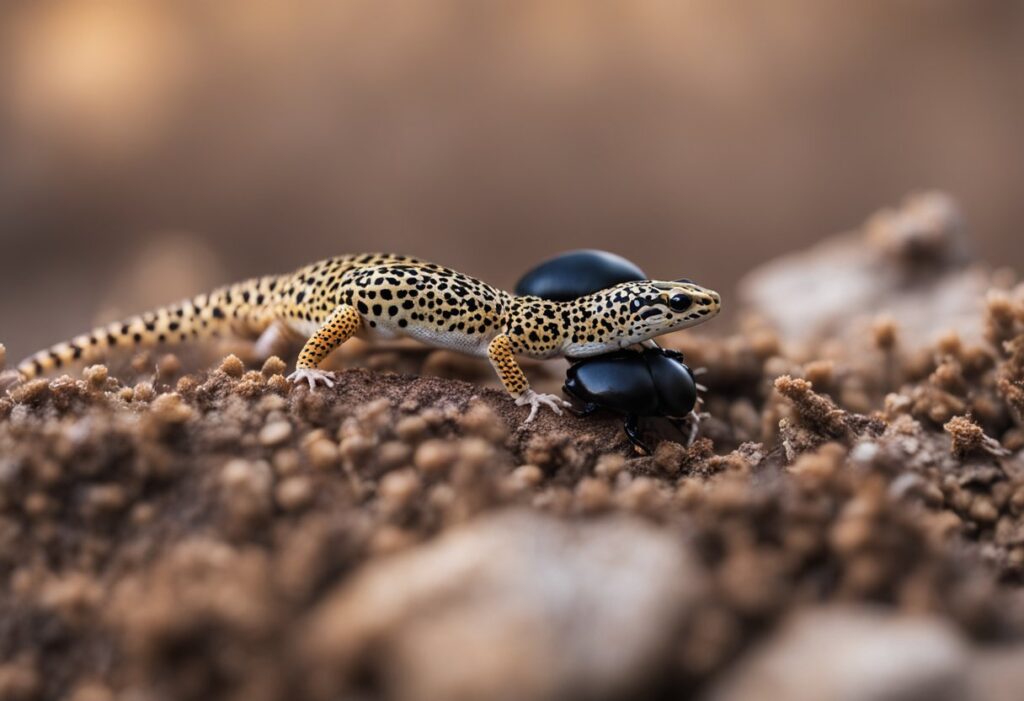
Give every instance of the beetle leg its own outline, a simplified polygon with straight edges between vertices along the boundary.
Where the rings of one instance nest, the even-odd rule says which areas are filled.
[[[637,415],[627,415],[624,421],[624,430],[631,444],[650,456],[653,452],[643,441],[640,435],[639,423]]]
[[[691,426],[687,445],[692,445],[698,436],[700,424],[700,415],[693,411],[691,414]]]
[[[574,404],[568,407],[572,413],[578,417],[584,418],[591,415],[600,409],[599,405],[592,402],[585,402],[578,409]]]
[[[694,411],[690,411],[692,412],[682,419],[670,419],[670,421],[682,434],[686,436],[686,441],[685,445],[690,446],[696,439],[699,431],[700,421],[700,416]]]

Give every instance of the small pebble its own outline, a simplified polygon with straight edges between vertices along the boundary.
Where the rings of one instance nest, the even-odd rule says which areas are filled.
[[[75,687],[68,701],[115,701],[116,697],[113,691],[108,687],[98,682],[84,682]]]
[[[160,358],[157,364],[157,377],[162,381],[166,382],[178,375],[181,371],[182,367],[180,359],[175,354],[166,354]]]
[[[437,427],[444,423],[445,419],[444,412],[436,407],[427,407],[420,415],[429,426],[433,427]]]
[[[377,454],[377,458],[381,467],[385,469],[390,469],[402,466],[408,463],[412,457],[413,452],[411,447],[407,444],[399,441],[387,441],[379,447]]]
[[[598,458],[594,467],[594,474],[602,478],[611,479],[613,478],[626,467],[626,458],[620,454],[611,453],[602,455]]]
[[[338,464],[339,456],[339,447],[332,441],[325,438],[321,438],[308,444],[306,449],[307,457],[312,465],[318,469],[324,470],[332,468]]]
[[[507,435],[507,427],[498,415],[485,403],[478,401],[473,403],[464,415],[460,418],[459,423],[468,434],[478,436],[495,443],[503,442]]]
[[[611,496],[611,489],[606,481],[591,477],[587,477],[580,480],[576,486],[576,495],[577,503],[584,512],[591,513],[605,509],[610,504]]]
[[[32,492],[25,497],[23,507],[26,513],[34,517],[42,516],[53,510],[55,504],[44,494],[40,492]]]
[[[243,375],[245,368],[241,360],[233,354],[228,354],[222,361],[219,370],[230,377],[239,378]]]
[[[285,396],[289,391],[291,387],[291,383],[282,375],[272,375],[267,382],[267,387],[274,392]]]
[[[398,438],[407,442],[414,442],[423,436],[428,429],[428,425],[426,421],[422,416],[416,415],[404,417],[398,421],[395,427],[395,432]]]
[[[991,499],[986,496],[978,495],[973,500],[969,512],[970,517],[975,521],[984,524],[994,524],[998,518],[999,513]]]
[[[151,383],[147,382],[139,382],[133,389],[133,401],[151,402],[156,397],[156,393]]]
[[[511,482],[514,486],[522,488],[531,488],[535,487],[541,483],[544,476],[542,471],[537,465],[528,464],[517,467],[510,475]]]
[[[269,394],[260,398],[258,402],[258,406],[261,411],[268,413],[276,411],[281,411],[287,407],[287,400],[282,396],[275,394]]]
[[[228,490],[241,489],[253,494],[262,494],[268,492],[273,481],[273,476],[269,465],[263,461],[252,462],[241,458],[229,460],[221,470],[220,479],[221,484]]]
[[[283,360],[276,356],[270,356],[264,363],[261,369],[261,373],[268,378],[272,376],[283,376],[287,368],[287,366]]]
[[[166,423],[183,423],[193,417],[194,413],[191,407],[184,403],[180,395],[176,393],[166,393],[158,396],[153,400],[150,406],[150,410],[154,417]]]
[[[127,505],[128,497],[123,488],[116,484],[95,485],[87,490],[85,500],[86,508],[93,513],[105,513],[110,514],[119,512]]]
[[[388,473],[382,478],[378,489],[380,496],[394,506],[399,507],[403,506],[410,502],[420,489],[421,483],[419,475],[412,469],[404,469]]]
[[[142,502],[134,505],[131,510],[129,517],[132,524],[136,526],[142,526],[150,523],[153,519],[156,513],[154,506],[148,502]]]
[[[275,500],[280,507],[288,511],[295,511],[303,508],[310,504],[314,495],[313,482],[306,476],[293,476],[282,481],[275,490]]]
[[[357,410],[356,415],[360,421],[377,428],[384,428],[391,422],[391,405],[389,400],[383,397],[363,405]]]
[[[202,384],[198,378],[194,375],[185,375],[179,379],[175,385],[175,391],[184,396],[191,396],[200,386]]]
[[[438,439],[433,439],[424,442],[416,449],[413,459],[414,465],[420,470],[427,474],[440,472],[450,467],[457,458],[457,452],[455,448],[450,442]]]
[[[373,448],[374,444],[373,440],[361,434],[356,433],[342,438],[339,445],[339,454],[343,460],[351,462],[363,456]]]
[[[267,424],[260,430],[258,438],[261,445],[269,447],[282,444],[290,438],[293,430],[291,424],[283,420],[277,420]]]
[[[470,465],[474,467],[480,467],[492,461],[494,456],[495,450],[492,444],[482,438],[477,438],[473,437],[464,439],[459,442],[459,456],[462,462]]]
[[[301,464],[301,460],[299,452],[292,448],[283,448],[276,451],[273,456],[272,462],[275,472],[280,476],[286,476],[296,473],[299,469]]]

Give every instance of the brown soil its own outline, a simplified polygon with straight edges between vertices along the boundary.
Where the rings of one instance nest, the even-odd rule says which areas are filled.
[[[978,337],[941,334],[935,342],[906,338],[898,318],[840,310],[872,330],[839,346],[824,336],[785,337],[749,302],[738,332],[720,337],[677,335],[666,344],[683,350],[708,387],[702,437],[690,446],[663,440],[652,457],[632,452],[615,417],[540,416],[534,424],[498,390],[478,384],[487,368],[443,354],[399,350],[369,355],[358,348],[340,361],[371,366],[346,370],[334,391],[290,387],[279,359],[249,365],[229,354],[215,370],[185,373],[178,357],[140,358],[116,380],[105,367],[14,387],[0,409],[0,699],[73,699],[634,698],[639,694],[743,699],[770,659],[820,629],[847,629],[837,606],[899,626],[925,618],[925,640],[953,640],[934,652],[946,677],[910,657],[889,684],[911,699],[928,689],[976,689],[973,669],[995,669],[1024,636],[1020,588],[1024,571],[1024,288],[993,275],[986,300],[972,298]],[[912,292],[963,275],[965,263],[928,255],[928,263],[881,245],[865,273]],[[823,645],[814,688],[827,697],[828,645]],[[560,367],[532,369],[541,386],[557,386]],[[787,623],[824,605],[833,612],[809,625]],[[782,275],[811,274],[815,261],[801,259]],[[841,634],[850,643],[873,629]],[[891,278],[905,269],[913,283]]]

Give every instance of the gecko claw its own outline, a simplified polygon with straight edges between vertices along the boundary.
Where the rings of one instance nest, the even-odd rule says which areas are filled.
[[[328,388],[333,388],[335,383],[331,378],[331,373],[323,370],[315,369],[298,369],[291,374],[286,378],[290,381],[297,384],[306,380],[311,391],[316,389],[318,383],[321,382]]]
[[[551,394],[540,394],[529,388],[526,392],[515,400],[516,406],[530,406],[530,412],[523,424],[528,424],[532,422],[541,406],[543,405],[549,408],[557,415],[562,415],[562,407],[570,407],[571,405],[563,399]]]

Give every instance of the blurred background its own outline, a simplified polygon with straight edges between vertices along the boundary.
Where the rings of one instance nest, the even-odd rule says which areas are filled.
[[[527,266],[569,247],[600,247],[628,255],[657,277],[689,277],[729,294],[745,271],[771,257],[851,227],[911,190],[941,187],[962,203],[981,258],[1024,268],[1024,132],[1024,4],[1001,0],[729,1],[394,2],[389,0],[167,0],[5,0],[0,6],[0,337],[14,359],[93,324],[239,278],[289,269],[328,255],[373,250],[413,253],[509,288]]]

